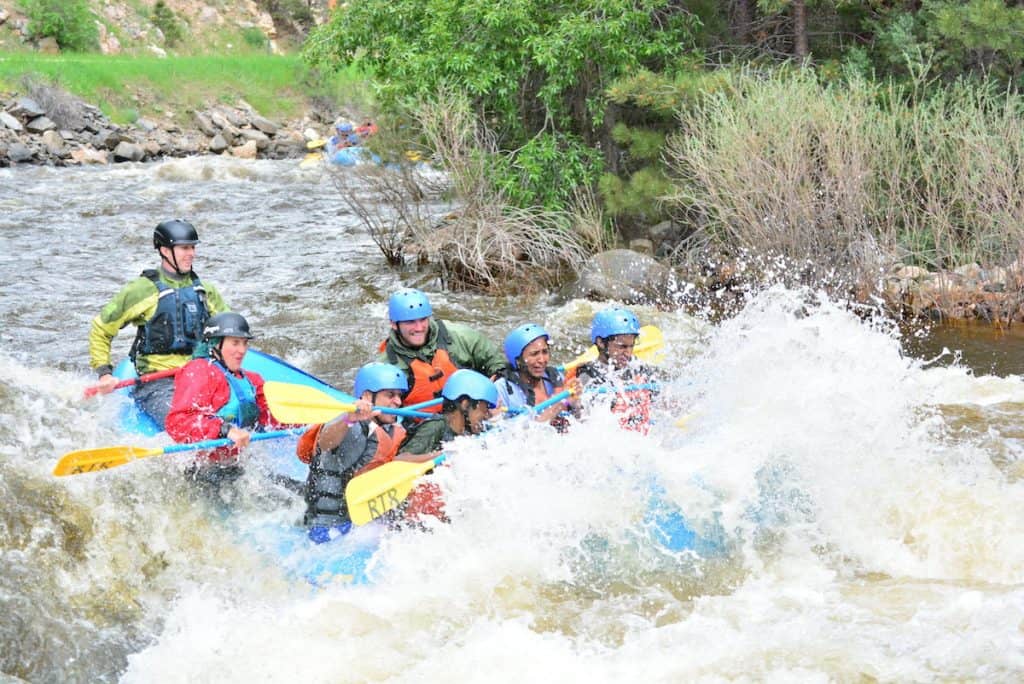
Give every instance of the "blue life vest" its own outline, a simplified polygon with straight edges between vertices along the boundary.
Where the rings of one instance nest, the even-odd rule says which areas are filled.
[[[161,280],[156,270],[146,270],[141,274],[153,282],[158,291],[158,301],[157,308],[152,318],[139,328],[129,356],[134,360],[138,354],[191,354],[196,343],[201,340],[203,328],[209,315],[205,290],[198,276],[191,274],[191,285],[179,288],[170,287]]]
[[[230,396],[228,402],[215,414],[224,421],[245,429],[251,429],[257,425],[259,417],[259,409],[256,399],[256,391],[254,386],[247,377],[239,377],[233,374],[222,364],[213,360],[208,361],[223,373],[228,382],[230,390]]]
[[[506,369],[500,374],[505,383],[505,390],[512,405],[507,408],[518,409],[535,406],[537,402],[533,388],[524,385],[518,370]],[[564,379],[557,369],[549,366],[545,370],[544,376],[541,380],[549,397],[553,395],[555,387],[564,384]]]

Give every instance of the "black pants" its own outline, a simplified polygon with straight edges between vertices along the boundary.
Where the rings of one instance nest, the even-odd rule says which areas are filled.
[[[166,418],[169,412],[174,392],[174,377],[168,377],[146,382],[136,386],[134,390],[134,398],[139,408],[153,419],[161,429],[164,429]]]

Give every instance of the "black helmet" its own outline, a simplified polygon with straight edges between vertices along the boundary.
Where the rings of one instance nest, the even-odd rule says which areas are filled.
[[[207,320],[203,332],[203,340],[208,343],[212,338],[235,337],[249,339],[253,338],[248,324],[245,318],[239,314],[231,312],[224,312],[211,317]]]
[[[162,247],[172,247],[176,245],[196,245],[199,241],[197,231],[191,223],[180,219],[173,219],[162,222],[156,226],[153,237],[154,247],[158,249]]]

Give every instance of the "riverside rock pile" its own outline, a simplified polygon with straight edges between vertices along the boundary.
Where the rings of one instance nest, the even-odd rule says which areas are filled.
[[[234,107],[220,106],[192,113],[190,128],[183,128],[170,120],[152,121],[141,117],[129,126],[121,126],[110,121],[100,109],[60,91],[43,89],[33,97],[15,96],[0,100],[0,167],[22,164],[45,164],[57,166],[149,161],[169,157],[183,157],[200,154],[221,154],[250,159],[260,158],[279,159],[300,157],[306,153],[305,139],[299,128],[283,126],[261,116],[242,100]]]

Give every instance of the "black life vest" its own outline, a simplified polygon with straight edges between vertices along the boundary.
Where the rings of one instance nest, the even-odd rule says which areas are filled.
[[[142,276],[149,278],[158,290],[158,305],[153,317],[139,328],[130,352],[133,362],[138,354],[191,354],[195,345],[202,339],[203,328],[209,315],[205,290],[198,276],[191,272],[191,284],[181,288],[172,288],[161,281],[157,271],[151,269],[142,272]]]
[[[333,526],[350,521],[347,505],[344,496],[345,487],[355,474],[370,462],[376,453],[377,447],[376,430],[370,430],[367,423],[355,423],[338,446],[326,452],[317,450],[310,463],[310,470],[305,497],[307,505],[304,522],[307,526]]]

